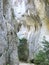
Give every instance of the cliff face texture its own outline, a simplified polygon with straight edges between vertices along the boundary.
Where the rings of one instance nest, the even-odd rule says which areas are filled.
[[[18,40],[16,33],[17,33],[17,24],[15,22],[14,18],[12,18],[11,10],[11,6],[10,3],[12,3],[8,0],[0,0],[0,65],[8,65],[6,64],[15,65],[19,65],[18,56],[17,48]],[[12,20],[11,21],[11,19],[12,19]],[[16,25],[15,26],[15,24],[16,24]]]
[[[49,40],[49,0],[9,0],[11,1],[7,0],[0,0],[0,65],[7,65],[5,64],[10,63],[12,65],[18,65],[19,64],[18,61],[18,54],[17,49],[18,41],[18,37],[19,39],[26,38],[27,39],[29,47],[29,60],[34,58],[35,54],[39,51],[40,48],[41,50],[42,45],[42,41],[44,37],[48,42]]]
[[[22,21],[19,23],[22,23],[22,25],[19,32],[17,34],[20,39],[25,38],[28,40],[29,48],[29,59],[33,59],[33,55],[34,55],[39,51],[37,50],[42,49],[42,42],[44,38],[48,41],[49,41],[49,32],[48,34],[49,30],[49,12],[48,14],[49,8],[49,0],[26,0],[28,1],[24,1],[26,10],[23,9],[24,12],[25,10],[25,14],[23,13],[19,19]],[[20,9],[18,14],[22,14],[19,12],[22,12]],[[22,2],[23,4],[23,1]],[[21,3],[21,5],[22,5],[22,4]],[[20,8],[21,8],[21,7],[20,6]],[[17,16],[16,15],[16,17],[17,17]],[[24,22],[25,22],[25,23],[24,24]]]
[[[19,20],[22,20],[20,22],[22,25],[19,32],[17,34],[20,39],[25,38],[28,40],[28,44],[29,44],[29,59],[33,59],[34,55],[38,52],[39,49],[42,49],[42,42],[44,37],[46,40],[49,41],[49,14],[48,11],[49,11],[49,0],[31,0],[29,1],[29,0],[26,1],[22,1],[22,3],[20,4],[20,2],[18,3],[18,6],[15,9],[18,7],[19,7],[19,4],[20,4],[20,11],[19,8],[18,8],[19,12],[17,12],[17,15],[15,14],[17,18],[17,20],[19,18]],[[23,10],[23,11],[25,11],[25,15],[24,12],[23,12],[23,14],[21,14],[22,13],[22,8],[21,8],[21,5],[25,10]],[[22,3],[24,3],[24,6],[22,6]],[[19,14],[22,16],[19,18]],[[15,11],[16,12],[16,11]],[[17,16],[18,16],[18,17]]]

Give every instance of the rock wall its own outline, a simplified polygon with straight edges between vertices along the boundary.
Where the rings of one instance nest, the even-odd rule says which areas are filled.
[[[19,38],[23,37],[21,38],[25,37],[25,35],[29,43],[29,51],[30,55],[29,53],[30,59],[33,59],[34,55],[34,53],[37,53],[35,52],[40,50],[38,49],[42,49],[42,43],[44,36],[46,40],[49,41],[49,33],[48,35],[49,27],[49,19],[47,18],[49,18],[48,14],[49,16],[48,10],[49,12],[48,8],[49,10],[48,6],[49,8],[49,3],[48,5],[49,1],[47,0],[32,0],[34,1],[30,0],[29,1],[27,0],[28,1],[27,5],[26,9],[27,7],[27,9],[23,17],[22,16],[23,20],[22,19],[23,23],[26,22],[25,24],[27,25],[24,27],[25,28],[25,32],[27,33],[22,33],[22,32],[20,34],[20,31],[22,31],[24,32],[24,30],[22,27],[20,30],[18,34],[20,35]],[[26,26],[27,28],[29,30],[26,30]],[[47,4],[47,5],[46,6],[46,4]],[[22,23],[22,25],[23,25],[23,24]],[[31,29],[31,27],[32,27],[32,28]],[[28,36],[26,36],[26,35],[27,35]]]
[[[6,54],[7,44],[7,39],[6,35],[7,33],[6,26],[3,16],[3,0],[0,0],[0,65],[5,65],[6,63],[6,57],[5,59]]]
[[[0,42],[1,40],[0,45],[1,50],[0,51],[1,57],[3,57],[5,56],[2,56],[2,54],[4,55],[6,54],[4,54],[3,53],[4,53],[4,49],[8,49],[6,48],[10,49],[11,51],[8,50],[8,52],[6,53],[8,58],[9,55],[9,59],[6,60],[9,60],[10,63],[10,60],[13,65],[18,64],[18,59],[17,49],[17,45],[18,41],[16,40],[18,40],[17,36],[20,38],[26,38],[28,40],[29,50],[29,59],[33,59],[35,53],[36,54],[40,48],[41,46],[42,48],[42,43],[41,43],[43,39],[43,37],[47,38],[45,39],[49,41],[49,32],[48,34],[49,30],[49,12],[48,14],[49,10],[49,0],[24,0],[26,1],[20,0],[15,1],[17,0],[15,0],[11,1],[13,0],[8,1],[10,0],[3,0],[3,3],[2,0],[0,0],[0,4],[1,2],[0,7]],[[12,50],[11,56],[10,54],[7,54],[11,52]],[[19,25],[19,24],[21,24],[20,28]],[[5,44],[2,43],[6,42],[5,43]],[[17,55],[17,58],[14,58],[16,57]],[[18,29],[19,27],[19,31]],[[14,52],[13,50],[14,48]],[[12,60],[14,59],[14,61]],[[15,54],[15,57],[14,56]],[[12,58],[13,56],[13,59]]]
[[[6,65],[6,64],[10,64],[10,65],[19,65],[19,60],[18,60],[18,52],[17,51],[18,38],[17,38],[17,34],[16,33],[17,33],[17,26],[15,24],[16,21],[14,22],[14,19],[12,19],[11,5],[10,4],[11,2],[9,0],[0,0],[0,65]],[[12,20],[11,20],[12,19]],[[13,20],[13,21],[12,20]],[[15,26],[16,26],[16,27]]]

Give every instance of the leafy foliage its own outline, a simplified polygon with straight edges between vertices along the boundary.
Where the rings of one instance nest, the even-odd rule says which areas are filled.
[[[34,59],[34,63],[37,65],[49,65],[49,42],[45,40],[43,41],[45,42],[42,42],[44,47],[42,51],[41,49]]]
[[[6,64],[9,65],[11,64]]]
[[[23,38],[23,39],[20,40],[20,43],[18,47],[18,52],[19,60],[22,61],[27,61],[28,57],[28,49],[27,40]]]

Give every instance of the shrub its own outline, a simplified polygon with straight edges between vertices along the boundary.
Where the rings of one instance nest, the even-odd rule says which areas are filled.
[[[29,55],[28,50],[27,40],[23,38],[23,39],[20,40],[20,43],[18,47],[18,52],[19,60],[22,61],[27,61],[28,57],[28,53]]]
[[[6,64],[9,65],[11,64]]]
[[[34,61],[35,65],[49,65],[49,42],[45,40],[43,41],[45,42],[42,42],[44,47],[42,51],[41,49],[34,59]]]
[[[43,64],[45,61],[45,57],[46,57],[44,52],[43,51],[39,51],[39,52],[36,56],[34,60],[34,63],[37,65],[42,65],[40,64],[44,65]]]

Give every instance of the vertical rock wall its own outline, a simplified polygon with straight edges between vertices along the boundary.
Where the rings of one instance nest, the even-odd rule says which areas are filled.
[[[0,65],[5,65],[6,63],[6,53],[7,45],[7,41],[6,32],[7,34],[6,26],[3,16],[3,0],[0,0]]]
[[[0,0],[0,65],[4,65],[8,64],[15,65],[19,65],[18,59],[18,55],[17,48],[18,41],[16,33],[17,29],[14,29],[18,27],[15,25],[14,26],[15,22],[10,19],[12,18],[11,11],[11,4],[9,3],[12,3],[8,0]],[[12,22],[13,22],[13,23],[12,24]],[[14,27],[15,26],[17,27]]]
[[[29,36],[29,40],[28,41],[29,41],[29,50],[30,52],[29,52],[30,53],[30,59],[32,59],[34,56],[32,55],[37,52],[36,51],[38,51],[39,50],[39,48],[42,48],[42,41],[43,41],[43,37],[45,37],[47,41],[48,40],[49,41],[49,34],[48,34],[48,31],[49,31],[49,19],[48,18],[49,18],[49,13],[48,12],[49,12],[49,0],[27,0],[29,2],[27,3],[27,7],[26,8],[27,8],[26,14],[27,16],[24,15],[26,17],[26,19],[24,18],[24,22],[26,22],[26,24],[29,24],[30,26],[35,23],[34,27],[31,30],[25,32],[27,32],[27,36]],[[21,36],[24,36],[25,38],[26,34],[24,33],[24,34],[20,33],[20,38]],[[34,31],[32,31],[33,29]],[[29,35],[28,33],[30,33]],[[35,30],[34,29],[35,28]],[[38,23],[38,24],[37,24]],[[33,34],[34,33],[34,34]],[[31,35],[30,35],[31,34]],[[31,43],[30,43],[31,42]]]

